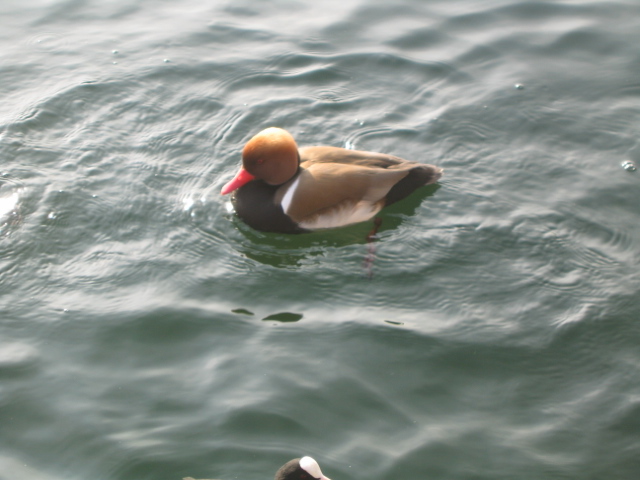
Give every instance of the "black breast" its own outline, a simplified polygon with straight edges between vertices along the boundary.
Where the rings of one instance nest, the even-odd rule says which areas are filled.
[[[302,233],[308,230],[301,228],[289,217],[284,213],[280,205],[274,204],[274,199],[278,186],[271,186],[260,180],[253,180],[240,188],[233,194],[232,201],[237,215],[248,225],[257,230],[265,232],[294,233]]]

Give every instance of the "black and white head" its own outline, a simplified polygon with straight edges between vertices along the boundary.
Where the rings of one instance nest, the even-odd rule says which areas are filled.
[[[324,476],[317,462],[312,458],[308,456],[291,460],[281,467],[276,473],[275,480],[330,480],[328,477]]]

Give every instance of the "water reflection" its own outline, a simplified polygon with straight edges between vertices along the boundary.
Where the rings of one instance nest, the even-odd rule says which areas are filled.
[[[12,194],[4,196],[0,196],[0,234],[3,234],[7,228],[19,222],[21,217],[18,208],[20,196],[18,191],[14,191]]]
[[[335,229],[321,230],[305,234],[293,235],[259,232],[249,227],[234,215],[230,218],[237,231],[242,235],[234,245],[238,252],[251,259],[264,264],[279,268],[299,267],[314,257],[325,255],[329,249],[361,244],[365,245],[368,241],[368,236],[374,225],[373,220]],[[388,231],[396,229],[408,218],[414,215],[425,199],[434,195],[441,185],[435,184],[424,187],[404,200],[384,209],[378,216],[382,221],[377,237]],[[368,252],[363,248],[363,259]]]
[[[17,192],[16,192],[11,195],[6,197],[0,197],[0,218],[3,218],[4,216],[13,212],[18,202],[19,196]]]

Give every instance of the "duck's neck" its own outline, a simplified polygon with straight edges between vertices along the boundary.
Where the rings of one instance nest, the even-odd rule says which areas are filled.
[[[296,177],[300,172],[301,168],[300,163],[301,165],[301,157],[299,151],[297,153],[298,160],[297,169],[293,177],[292,178]]]

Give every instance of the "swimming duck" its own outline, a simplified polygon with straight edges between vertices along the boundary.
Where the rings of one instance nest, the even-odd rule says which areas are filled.
[[[436,166],[408,161],[391,155],[326,146],[314,146],[299,149],[292,135],[284,129],[272,127],[260,132],[248,141],[242,152],[242,166],[234,178],[221,188],[223,195],[235,192],[232,200],[237,215],[254,229],[267,232],[300,233],[320,229],[337,227],[370,220],[383,208],[406,197],[421,186],[434,183],[443,175],[443,170]]]
[[[328,477],[324,476],[317,462],[312,458],[306,455],[305,457],[292,459],[279,468],[275,475],[275,480],[330,480]],[[191,477],[187,477],[182,480],[195,480]]]

